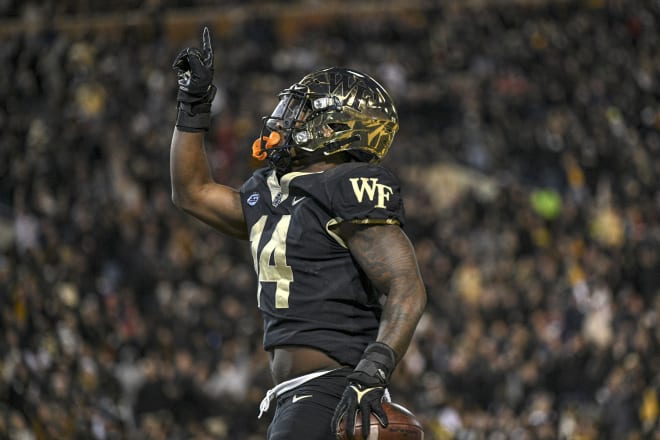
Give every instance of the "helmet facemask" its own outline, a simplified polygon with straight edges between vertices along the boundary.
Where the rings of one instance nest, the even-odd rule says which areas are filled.
[[[264,119],[259,149],[255,141],[254,152],[262,158],[265,153],[273,167],[282,172],[288,171],[291,166],[303,165],[340,152],[349,152],[357,160],[375,163],[384,157],[398,128],[398,116],[390,98],[385,89],[368,76],[346,69],[332,68],[309,74],[297,83],[280,93],[280,100],[272,114]],[[284,139],[277,146],[268,144],[269,139],[266,134],[275,131]]]

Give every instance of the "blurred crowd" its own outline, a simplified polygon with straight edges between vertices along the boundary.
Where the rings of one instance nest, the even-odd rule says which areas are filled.
[[[86,16],[94,14],[151,10],[179,9],[183,10],[193,7],[209,7],[218,6],[218,0],[37,0],[0,0],[0,17],[13,17],[29,18],[36,14],[47,14],[51,17],[62,16]],[[222,7],[244,5],[248,3],[255,3],[248,0],[222,0]]]
[[[287,18],[257,16],[221,29],[210,22],[215,45],[217,94],[207,147],[213,173],[220,182],[239,186],[252,170],[249,147],[260,131],[260,118],[274,108],[277,92],[310,70],[333,65],[351,66],[379,78],[392,93],[401,116],[401,128],[385,164],[403,179],[408,233],[415,245],[429,296],[427,311],[392,383],[391,396],[421,417],[428,439],[523,440],[539,439],[612,440],[660,439],[660,57],[660,1],[589,0],[468,6],[459,2],[388,13]],[[258,403],[271,384],[261,342],[261,320],[256,305],[256,281],[247,244],[223,237],[175,209],[170,200],[168,150],[175,114],[175,80],[170,63],[181,48],[199,40],[173,41],[159,24],[74,35],[49,27],[3,39],[0,51],[0,175],[0,438],[23,440],[60,439],[263,439],[268,417],[257,420]],[[21,2],[4,1],[0,9],[18,17]],[[62,2],[74,11],[88,2]]]

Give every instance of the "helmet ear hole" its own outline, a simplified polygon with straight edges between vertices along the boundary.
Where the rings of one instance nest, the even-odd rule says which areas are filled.
[[[354,160],[360,162],[364,162],[369,163],[377,161],[378,157],[371,153],[361,150],[347,150],[346,153]]]

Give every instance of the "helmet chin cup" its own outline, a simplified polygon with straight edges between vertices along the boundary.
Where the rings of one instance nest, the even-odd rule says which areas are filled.
[[[274,148],[280,143],[281,139],[281,135],[276,131],[272,131],[269,136],[262,136],[254,141],[252,147],[252,156],[259,160],[265,160],[268,155],[268,150]]]

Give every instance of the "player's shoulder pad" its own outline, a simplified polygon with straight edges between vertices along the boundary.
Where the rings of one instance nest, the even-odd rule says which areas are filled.
[[[404,218],[404,211],[399,181],[392,172],[381,166],[357,162],[340,165],[326,172],[326,189],[330,195],[332,211],[342,220],[360,223],[386,223],[403,224]]]

